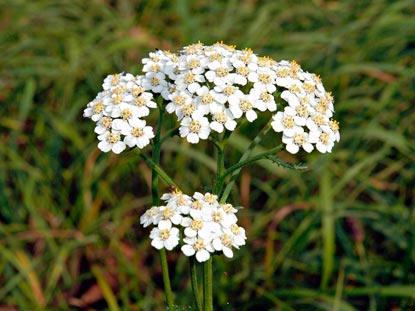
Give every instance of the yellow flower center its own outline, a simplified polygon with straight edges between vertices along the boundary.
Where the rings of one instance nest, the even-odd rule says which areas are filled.
[[[134,129],[133,127],[132,134],[135,137],[140,137],[144,134],[143,133],[142,129],[141,129],[137,127],[135,127]]]
[[[197,210],[201,210],[203,206],[201,201],[199,200],[195,200],[197,201],[192,202],[192,208]]]
[[[127,120],[131,118],[132,116],[132,112],[131,110],[127,108],[128,109],[124,109],[121,113],[121,117],[123,120]]]
[[[259,81],[265,84],[268,84],[272,82],[270,75],[266,73],[261,73],[259,76]]]
[[[231,86],[226,86],[224,90],[224,94],[227,96],[229,96],[235,93],[235,87]]]
[[[218,53],[214,53],[209,56],[210,61],[221,61],[223,57],[222,56],[222,55]]]
[[[264,102],[271,102],[272,98],[271,94],[269,94],[269,93],[265,91],[260,94],[260,99]]]
[[[224,67],[220,67],[216,69],[216,72],[217,76],[222,77],[226,77],[229,73],[229,72],[228,68]]]
[[[329,123],[330,128],[335,132],[337,132],[339,129],[339,122],[335,120],[331,120]]]
[[[131,91],[134,96],[137,96],[141,95],[144,91],[145,90],[141,87],[134,87]]]
[[[185,83],[188,84],[193,83],[195,81],[195,77],[194,76],[191,72],[187,72],[184,79]]]
[[[99,102],[95,104],[93,108],[94,113],[97,114],[102,112],[104,108],[104,105],[100,102]]]
[[[294,136],[293,140],[296,145],[300,146],[304,144],[305,142],[305,137],[303,133],[296,133]]]
[[[232,224],[230,227],[231,230],[234,235],[238,235],[239,233],[239,226],[235,224]]]
[[[115,144],[117,142],[121,140],[119,139],[121,139],[119,134],[117,133],[111,133],[110,135],[109,133],[108,140],[111,144]]]
[[[176,95],[173,100],[176,105],[181,106],[185,104],[186,100],[186,98],[184,96],[180,95]]]
[[[196,110],[196,106],[192,103],[190,103],[190,104],[183,107],[182,110],[183,113],[188,116],[192,115],[195,110]]]
[[[152,86],[155,86],[159,85],[160,81],[161,80],[157,77],[152,77],[150,80]]]
[[[236,70],[237,73],[243,76],[247,77],[249,73],[249,69],[247,67],[243,66],[239,67]]]
[[[191,228],[198,231],[202,229],[203,225],[203,221],[202,220],[194,219],[191,224]]]
[[[200,64],[199,60],[195,59],[193,59],[188,62],[188,66],[190,69],[194,69],[200,66]]]
[[[227,121],[227,116],[225,112],[218,112],[216,113],[215,113],[213,118],[218,122],[223,124],[224,123]]]
[[[292,116],[289,116],[285,117],[282,121],[282,125],[283,123],[284,128],[292,128],[294,125],[294,117]]]
[[[305,82],[303,85],[306,92],[306,93],[310,94],[314,92],[315,90],[315,85],[309,82]]]
[[[216,211],[212,213],[212,217],[213,221],[218,223],[222,221],[223,217],[222,213],[220,211]]]
[[[229,214],[229,213],[233,212],[233,206],[231,204],[227,203],[228,204],[223,204],[221,205],[222,209],[226,212],[225,213]]]
[[[153,63],[150,67],[150,71],[154,72],[158,72],[160,69],[160,65],[156,63],[154,65]]]
[[[141,107],[146,105],[146,100],[142,97],[138,97],[134,100],[134,104],[137,106]]]
[[[213,102],[214,100],[213,96],[209,93],[202,95],[202,100],[203,104],[209,104]]]
[[[165,209],[164,209],[162,214],[164,219],[170,219],[174,214],[174,213],[170,208],[166,206]]]
[[[297,84],[293,84],[290,88],[289,91],[292,93],[297,94],[301,93],[301,89],[300,88]]]
[[[280,68],[282,69],[278,69],[277,72],[277,76],[283,78],[287,77],[289,73],[289,72],[288,68]]]
[[[329,134],[327,133],[322,133],[319,138],[320,138],[320,140],[323,144],[328,145],[329,143]]]
[[[198,251],[199,251],[205,248],[205,245],[203,240],[202,239],[198,239],[195,243],[194,245],[194,249]]]
[[[119,74],[114,74],[111,79],[111,84],[114,86],[118,84],[119,82]]]
[[[105,127],[103,128],[110,129],[112,125],[112,118],[108,117],[104,117],[102,120],[102,125]]]
[[[304,118],[307,117],[308,113],[308,111],[307,106],[300,104],[300,105],[296,107],[296,111],[299,116]]]
[[[165,230],[160,230],[159,233],[160,238],[163,240],[167,240],[170,236],[170,229],[163,229]]]
[[[189,130],[193,133],[198,133],[200,131],[201,127],[201,126],[200,122],[196,121],[197,120],[192,120],[189,126]]]
[[[321,126],[323,123],[324,125],[324,116],[319,114],[317,114],[313,116],[313,121],[314,121],[316,125]]]
[[[222,244],[227,247],[231,247],[232,245],[232,240],[231,236],[227,235],[229,234],[226,234],[226,233],[222,235],[220,239],[221,239]]]
[[[243,101],[242,99],[239,105],[241,110],[244,112],[248,111],[252,109],[252,105],[250,101],[245,99]]]

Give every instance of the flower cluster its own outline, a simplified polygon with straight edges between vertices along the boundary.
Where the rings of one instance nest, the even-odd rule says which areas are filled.
[[[297,153],[301,147],[309,153],[316,147],[321,153],[330,152],[335,142],[339,141],[339,123],[331,119],[334,111],[333,98],[330,93],[325,91],[323,84],[317,75],[306,72],[295,62],[282,61],[278,62],[268,57],[257,56],[251,49],[238,50],[234,47],[220,42],[207,47],[200,42],[185,47],[177,54],[166,51],[158,50],[150,53],[148,58],[143,58],[143,75],[135,77],[129,74],[114,75],[106,78],[103,85],[104,90],[89,105],[83,114],[97,122],[96,131],[101,142],[99,148],[104,151],[122,152],[126,145],[142,148],[149,143],[153,132],[145,123],[136,120],[148,114],[149,108],[157,108],[151,98],[158,93],[164,100],[164,107],[167,112],[176,116],[179,124],[179,134],[189,142],[195,144],[201,140],[206,139],[214,132],[221,133],[226,130],[234,131],[239,121],[246,120],[251,123],[258,118],[258,113],[268,111],[273,113],[272,127],[274,131],[282,133],[282,141],[290,153]],[[122,120],[111,123],[114,117]],[[120,134],[126,136],[122,142]],[[130,109],[137,106],[144,109]],[[127,106],[129,111],[123,113]]]
[[[84,117],[90,118],[96,122],[95,132],[98,136],[99,142],[98,146],[102,151],[107,152],[111,150],[117,154],[121,153],[127,146],[132,147],[136,146],[141,149],[148,145],[154,136],[153,128],[146,125],[146,121],[142,118],[150,115],[150,109],[158,108],[156,104],[153,100],[153,93],[147,92],[143,85],[143,80],[141,76],[135,76],[121,73],[107,76],[103,83],[103,91],[99,93],[95,99],[89,103],[87,107],[84,111]]]
[[[151,245],[157,249],[164,249],[171,250],[181,243],[181,250],[187,256],[195,256],[197,261],[203,262],[209,259],[212,253],[221,252],[228,258],[233,258],[233,248],[237,249],[241,246],[245,244],[246,237],[244,229],[237,225],[236,209],[229,203],[220,204],[217,199],[217,196],[210,193],[204,194],[197,192],[191,197],[177,190],[163,194],[161,198],[166,204],[162,206],[154,206],[149,209],[141,216],[140,221],[144,228],[150,225],[156,226],[151,230],[150,237],[152,240]]]

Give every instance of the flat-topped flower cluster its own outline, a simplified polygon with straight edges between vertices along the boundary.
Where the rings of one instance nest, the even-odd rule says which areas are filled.
[[[153,98],[161,95],[163,110],[176,116],[181,137],[194,144],[209,137],[214,132],[233,131],[243,121],[253,122],[258,118],[258,114],[267,111],[273,113],[272,127],[274,131],[282,133],[282,141],[290,153],[296,153],[302,148],[309,153],[315,148],[322,153],[330,152],[335,142],[339,141],[339,123],[332,119],[334,108],[331,94],[325,91],[323,84],[317,75],[303,71],[296,62],[282,61],[278,62],[268,57],[257,56],[251,49],[238,50],[234,47],[221,43],[205,46],[201,42],[184,47],[178,54],[159,50],[150,53],[148,58],[143,59],[142,75],[123,74],[110,75],[104,80],[103,89],[84,111],[84,116],[90,118],[97,123],[95,130],[100,141],[98,146],[103,152],[111,151],[119,154],[128,146],[142,148],[149,144],[154,135],[152,126],[147,125],[145,119],[150,113],[150,109],[159,108]]]
[[[233,249],[239,249],[239,247],[245,244],[246,237],[244,229],[237,225],[236,209],[229,203],[220,204],[217,199],[217,196],[210,193],[203,194],[196,191],[192,197],[174,189],[173,191],[162,195],[161,199],[166,204],[162,206],[154,206],[149,209],[141,216],[140,221],[144,228],[145,227],[152,225],[156,226],[151,230],[150,237],[152,240],[151,245],[157,249],[173,250],[180,243],[182,252],[187,256],[195,256],[198,262],[203,262],[209,259],[212,253],[221,252],[228,258],[233,258]]]

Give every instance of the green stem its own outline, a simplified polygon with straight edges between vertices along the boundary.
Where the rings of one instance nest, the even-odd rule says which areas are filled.
[[[173,186],[178,189],[180,189],[161,167],[154,162],[153,161],[153,160],[142,153],[139,154],[141,155],[139,155],[154,172],[158,174],[158,175],[167,185],[168,186]]]
[[[259,154],[244,161],[240,161],[234,165],[228,168],[218,179],[216,186],[217,189],[221,189],[224,183],[227,176],[237,170],[241,171],[240,170],[241,168],[259,160],[265,159],[266,157],[270,155],[278,152],[282,150],[283,149],[283,145],[281,143],[280,145],[269,150]]]
[[[162,172],[159,166],[161,149],[161,141],[160,139],[162,126],[164,118],[164,114],[165,110],[162,103],[162,98],[158,102],[159,112],[159,116],[156,133],[153,141],[152,160],[148,162],[146,159],[151,160],[144,156],[141,156],[152,169],[152,200],[153,206],[159,205],[159,174],[164,178],[168,175],[164,173],[160,174]],[[169,310],[174,310],[174,306],[173,297],[169,275],[167,260],[166,250],[164,248],[160,250],[160,257],[166,301]]]
[[[217,159],[216,178],[216,182],[213,191],[213,193],[219,195],[222,187],[218,187],[218,182],[220,179],[225,169],[224,162],[224,147],[222,142],[222,144],[216,140],[212,140],[216,148],[217,152]]]
[[[253,140],[246,151],[243,153],[238,163],[239,164],[247,160],[251,154],[254,149],[268,132],[271,128],[271,124],[272,123],[268,122],[257,135]],[[242,166],[241,167],[234,170],[231,176],[231,178],[221,196],[220,201],[222,203],[226,202],[227,199],[238,176],[241,170]]]
[[[203,263],[203,277],[204,307],[204,311],[213,311],[213,299],[212,268],[212,257],[210,257],[210,259]]]
[[[173,295],[172,293],[170,280],[169,276],[167,258],[166,251],[165,247],[160,250],[160,259],[162,271],[164,287],[165,287],[165,294],[167,303],[169,310],[173,311],[174,309]]]
[[[190,267],[191,279],[191,283],[194,300],[198,311],[203,311],[203,308],[201,299],[199,291],[197,276],[197,267],[196,260],[194,256],[190,257],[189,258]]]

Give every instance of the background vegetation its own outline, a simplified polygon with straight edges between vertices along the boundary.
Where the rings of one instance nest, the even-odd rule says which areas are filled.
[[[186,1],[70,0],[0,1],[0,310],[165,310],[158,254],[149,244],[148,231],[139,227],[138,218],[150,204],[149,171],[132,152],[116,156],[99,152],[91,121],[81,118],[84,107],[100,91],[103,78],[108,74],[124,71],[138,73],[141,59],[155,48],[176,50],[199,40],[207,44],[222,40],[239,48],[251,47],[256,53],[277,59],[295,59],[305,70],[319,74],[325,85],[335,96],[336,118],[341,124],[341,141],[329,155],[283,155],[287,161],[308,163],[308,170],[300,172],[282,169],[267,161],[244,171],[233,193],[232,202],[246,207],[239,213],[248,235],[248,245],[242,248],[234,259],[213,262],[217,310],[364,310],[407,311],[415,309],[415,108],[415,8],[412,0],[386,1],[254,1]],[[211,154],[174,139],[163,151],[163,164],[185,191],[208,189],[214,163]],[[169,257],[178,304],[186,307],[191,304],[187,262],[177,251]],[[249,143],[249,135],[242,132],[232,138],[234,150],[227,155],[231,163]],[[270,136],[266,144],[274,144]]]

